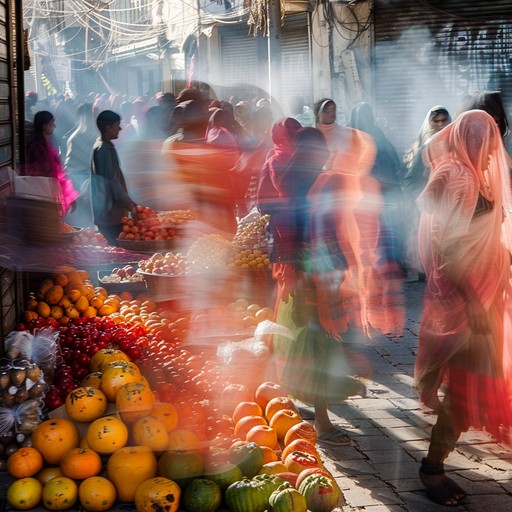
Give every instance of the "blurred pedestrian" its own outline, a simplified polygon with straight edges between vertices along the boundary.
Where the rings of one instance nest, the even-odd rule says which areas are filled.
[[[325,208],[339,209],[340,221],[344,226],[345,236],[340,243],[347,244],[342,248],[349,264],[341,290],[342,298],[346,304],[345,309],[352,324],[363,328],[365,333],[369,335],[371,323],[368,315],[369,285],[378,260],[378,246],[380,231],[378,218],[381,212],[382,201],[379,183],[371,174],[375,159],[376,149],[371,137],[362,131],[337,124],[337,105],[332,99],[324,98],[315,103],[314,109],[317,127],[325,136],[330,153],[329,161],[326,165],[330,172],[322,174],[322,180],[330,180],[326,183]],[[372,326],[381,329],[382,324]]]
[[[111,245],[118,245],[117,240],[122,229],[122,218],[130,213],[135,217],[137,213],[136,204],[129,196],[124,176],[120,166],[117,150],[112,142],[117,138],[121,129],[121,118],[116,112],[105,110],[98,115],[96,122],[100,135],[93,147],[91,159],[91,202],[95,225]]]
[[[441,105],[437,105],[428,110],[416,139],[404,156],[405,173],[402,183],[404,194],[405,215],[408,220],[405,237],[406,265],[417,273],[419,281],[425,281],[425,274],[419,259],[418,248],[418,236],[419,212],[416,201],[428,181],[429,171],[423,160],[423,151],[430,138],[451,122],[451,117],[447,109]]]
[[[38,111],[34,117],[34,129],[32,137],[27,141],[26,148],[25,163],[24,174],[28,176],[37,176],[48,177],[56,179],[59,185],[60,193],[61,215],[63,216],[69,211],[73,211],[76,206],[76,200],[79,195],[75,189],[72,182],[66,175],[61,163],[59,154],[56,148],[51,143],[53,134],[56,126],[53,114],[48,111]]]
[[[211,124],[210,142],[207,141],[208,111],[204,109],[204,101],[188,100],[178,103],[173,112],[174,133],[163,142],[162,152],[169,160],[168,166],[173,179],[177,179],[183,189],[183,198],[187,197],[190,202],[187,207],[193,211],[206,230],[231,238],[235,235],[237,229],[236,210],[236,202],[230,172],[239,156],[238,148],[234,144],[227,129]],[[223,145],[229,139],[228,146]],[[214,134],[221,136],[218,140]]]
[[[423,403],[438,413],[437,421],[433,428],[428,452],[421,465],[420,476],[429,498],[441,505],[459,505],[466,493],[444,473],[443,463],[455,446],[460,434],[471,427],[485,429],[499,441],[512,424],[512,386],[510,360],[512,338],[508,332],[511,317],[510,286],[512,239],[512,204],[507,161],[500,131],[494,119],[484,111],[471,110],[462,114],[451,124],[433,137],[427,147],[425,158],[430,168],[428,183],[417,201],[421,210],[419,251],[427,279],[415,372],[415,382]],[[438,393],[441,387],[444,397],[441,401]]]
[[[402,291],[405,274],[404,253],[404,232],[405,228],[403,210],[403,202],[401,184],[402,164],[394,147],[386,137],[384,133],[375,123],[374,115],[371,106],[367,103],[363,102],[352,108],[350,126],[370,135],[376,147],[376,157],[370,175],[378,181],[382,200],[382,208],[379,219],[378,260],[373,273],[370,312],[372,316],[371,324],[378,327],[385,333],[397,336],[402,336],[405,321],[404,299]]]
[[[274,216],[279,210],[281,202],[280,197],[280,192],[277,187],[277,183],[281,178],[287,167],[293,153],[293,149],[297,132],[302,128],[299,122],[290,117],[280,119],[274,123],[271,132],[271,138],[273,143],[273,147],[268,153],[260,173],[259,178],[256,195],[256,204],[261,214],[270,214],[269,227],[269,235],[273,237],[274,230],[273,226]],[[271,239],[271,253],[273,250],[273,242]]]
[[[81,194],[77,201],[77,208],[67,222],[73,225],[87,227],[92,225],[92,214],[90,210],[90,199],[86,186],[82,191],[82,186],[88,179],[90,175],[90,161],[92,149],[97,138],[97,132],[92,113],[92,103],[83,103],[77,108],[78,124],[76,128],[67,139],[64,166],[69,177],[73,182],[74,187]]]

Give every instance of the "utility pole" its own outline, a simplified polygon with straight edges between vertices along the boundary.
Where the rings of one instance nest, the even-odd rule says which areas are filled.
[[[269,93],[271,103],[277,103],[277,107],[283,108],[282,96],[281,55],[282,48],[281,31],[281,4],[280,0],[268,0],[268,51]]]

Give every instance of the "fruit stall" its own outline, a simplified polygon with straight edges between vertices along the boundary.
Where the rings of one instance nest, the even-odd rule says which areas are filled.
[[[296,404],[275,378],[271,340],[275,328],[273,287],[266,231],[269,219],[254,212],[241,221],[232,240],[196,229],[193,211],[156,212],[141,206],[136,219],[124,218],[118,247],[109,247],[93,229],[62,228],[67,244],[40,246],[36,259],[48,266],[34,264],[18,326],[6,336],[0,366],[0,466],[5,477],[7,506],[13,510],[113,510],[213,512],[217,510],[236,512],[330,512],[341,505],[344,497],[335,479],[324,466],[316,444],[316,429],[301,417]],[[21,252],[25,269],[31,268],[33,255]]]

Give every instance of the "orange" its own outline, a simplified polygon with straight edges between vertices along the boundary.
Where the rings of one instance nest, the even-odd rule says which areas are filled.
[[[128,429],[121,419],[114,416],[106,416],[93,421],[88,427],[86,434],[86,440],[89,447],[100,454],[110,454],[125,446],[128,440]]]
[[[154,416],[148,416],[136,420],[132,427],[132,433],[135,445],[146,446],[157,452],[168,450],[169,436],[165,424],[158,418]]]
[[[261,407],[255,402],[245,402],[245,401],[238,404],[233,412],[232,419],[235,424],[243,417],[252,415],[263,416]]]
[[[129,361],[130,359],[127,354],[118,349],[107,348],[98,350],[91,358],[90,365],[90,372],[96,372],[100,371],[102,364],[114,361],[121,360]]]
[[[172,404],[161,402],[153,404],[150,414],[160,419],[164,424],[167,432],[174,430],[178,424],[178,411]]]
[[[71,478],[65,477],[58,477],[47,482],[43,488],[42,499],[44,507],[50,510],[55,511],[68,510],[74,506],[78,499],[78,488],[76,483]]]
[[[265,446],[271,448],[275,448],[277,441],[277,435],[274,429],[267,425],[256,425],[247,432],[245,440],[248,442],[253,442],[261,446]]]
[[[144,481],[137,489],[135,495],[135,507],[138,512],[152,512],[157,511],[176,512],[179,508],[181,493],[180,487],[172,480],[161,477],[157,477]]]
[[[112,507],[115,504],[117,495],[115,487],[108,479],[100,476],[94,476],[86,479],[81,482],[78,489],[79,500],[82,507],[86,510],[94,512],[100,512],[105,511]]]
[[[42,469],[44,464],[42,455],[37,449],[30,447],[20,447],[7,458],[7,470],[10,475],[16,478],[32,477]]]
[[[100,389],[101,381],[101,377],[102,373],[100,372],[92,372],[82,379],[81,383],[81,387],[90,387],[95,388],[99,390]]]
[[[242,418],[235,424],[234,431],[234,437],[245,441],[247,434],[251,428],[257,425],[267,425],[266,420],[262,416],[252,415],[250,416],[246,416]]]
[[[64,476],[59,466],[53,466],[49,467],[45,467],[34,476],[44,485],[50,480],[57,477]]]
[[[303,421],[299,414],[292,410],[288,409],[284,409],[277,412],[272,418],[269,424],[276,432],[279,441],[283,441],[289,429],[294,425],[302,422]]]
[[[90,422],[102,416],[105,412],[107,408],[107,398],[101,390],[93,387],[77,387],[68,394],[65,400],[65,408],[68,415],[72,420],[79,422]]]
[[[270,462],[275,462],[279,461],[279,457],[274,449],[267,446],[261,445],[262,451],[263,449],[264,457],[263,464],[266,464]]]
[[[279,396],[283,396],[287,397],[288,395],[286,391],[283,387],[276,383],[271,381],[266,381],[258,386],[255,392],[254,399],[260,406],[264,410],[271,399]]]
[[[155,455],[149,447],[141,446],[132,446],[122,448],[111,455],[107,462],[107,478],[115,485],[118,500],[122,502],[129,502],[133,501],[137,487],[144,481],[157,475],[157,460]]]
[[[194,433],[189,430],[185,429],[173,429],[169,434],[169,440],[168,451],[191,451],[199,449],[200,443],[198,437]]]
[[[101,378],[101,382],[100,387],[109,402],[115,402],[117,393],[122,386],[129,383],[140,382],[141,378],[141,373],[137,366],[132,363],[122,361],[117,362],[113,362],[112,365],[103,364],[101,368],[103,372]]]
[[[141,382],[130,382],[120,387],[116,394],[115,400],[116,408],[123,421],[127,423],[133,423],[138,419],[149,415],[153,407],[155,400],[154,394],[150,388]]]
[[[81,480],[96,475],[101,471],[102,463],[100,456],[93,450],[86,448],[75,448],[75,449],[68,451],[62,458],[59,465],[64,476],[77,480]]]
[[[267,404],[265,408],[265,416],[268,422],[272,419],[273,415],[277,412],[284,409],[296,410],[295,404],[293,402],[288,396],[277,396],[279,397],[272,398]]]
[[[77,428],[70,420],[55,418],[40,423],[35,429],[32,434],[32,444],[41,454],[44,460],[49,464],[58,464],[63,455],[68,451],[79,446],[79,434]]]
[[[7,489],[6,496],[7,501],[11,508],[18,510],[27,510],[35,508],[40,502],[42,497],[43,487],[42,483],[37,479],[30,477],[26,477],[13,481]]]
[[[301,422],[294,425],[288,430],[284,438],[284,445],[286,446],[290,444],[293,440],[300,439],[305,439],[311,442],[313,445],[316,444],[317,436],[315,428],[312,425],[305,421],[301,421]]]

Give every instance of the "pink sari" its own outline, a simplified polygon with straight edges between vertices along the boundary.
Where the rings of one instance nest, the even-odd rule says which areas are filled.
[[[501,427],[512,425],[510,301],[510,277],[512,229],[510,188],[506,155],[496,123],[484,111],[468,111],[433,138],[425,157],[431,167],[429,182],[417,202],[422,212],[419,231],[420,256],[427,275],[427,284],[419,340],[419,350],[415,368],[415,381],[424,403],[435,402],[439,386],[444,382],[449,390],[451,416],[463,432],[470,426],[485,429],[500,438]],[[470,308],[471,299],[477,299],[482,308],[485,328],[475,326],[476,316]]]

